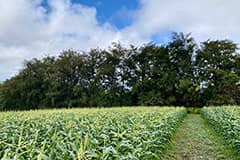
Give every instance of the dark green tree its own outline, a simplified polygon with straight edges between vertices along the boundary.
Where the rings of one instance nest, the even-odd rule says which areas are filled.
[[[212,105],[235,104],[236,100],[235,98],[239,88],[237,84],[239,78],[236,72],[236,63],[237,49],[237,45],[231,41],[227,40],[223,40],[219,41],[219,40],[212,41],[208,40],[201,44],[201,48],[197,51],[196,62],[197,67],[198,71],[197,71],[199,79],[202,85],[202,91],[203,93],[202,98],[207,104]]]
[[[55,57],[48,56],[42,59],[33,59],[25,62],[22,70],[16,75],[0,84],[0,110],[15,110],[47,108],[76,107],[102,107],[134,105],[155,105],[162,106],[166,105],[183,106],[195,106],[233,104],[240,104],[240,58],[236,44],[228,40],[205,41],[198,47],[191,34],[174,33],[172,39],[168,44],[158,46],[151,43],[138,47],[134,46],[124,47],[119,43],[114,43],[107,49],[93,49],[88,52],[79,52],[71,50],[64,51]]]
[[[198,104],[200,96],[199,95],[200,88],[196,76],[195,78],[194,58],[194,54],[197,46],[195,41],[194,41],[193,37],[190,36],[190,34],[185,35],[182,33],[174,33],[173,36],[172,41],[166,46],[169,57],[169,67],[168,65],[169,70],[165,73],[168,73],[168,79],[172,82],[168,85],[171,86],[171,94],[169,95],[173,95],[175,96],[175,100],[174,105],[189,106],[198,106],[202,104]]]

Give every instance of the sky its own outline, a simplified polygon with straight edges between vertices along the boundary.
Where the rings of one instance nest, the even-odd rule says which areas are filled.
[[[157,44],[165,44],[170,40],[172,32],[178,32],[191,33],[198,43],[208,39],[230,39],[238,43],[240,42],[240,12],[239,8],[240,4],[240,0],[156,0],[6,0],[0,0],[0,82],[10,78],[18,73],[23,66],[24,60],[30,60],[33,58],[42,58],[47,55],[57,56],[62,50],[73,49],[79,51],[88,51],[89,49],[98,47],[102,48],[106,48],[113,42],[120,42],[126,45],[132,44],[139,45],[150,42]]]

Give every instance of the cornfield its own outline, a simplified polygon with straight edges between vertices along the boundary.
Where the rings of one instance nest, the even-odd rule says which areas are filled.
[[[211,124],[218,133],[222,134],[222,135],[230,145],[239,153],[240,151],[240,108],[236,106],[237,107],[231,107],[225,106],[227,107],[206,107],[202,109],[202,114],[207,121]]]
[[[134,108],[124,107],[126,108],[102,109],[73,109],[51,110],[30,111],[20,112],[4,112],[0,113],[0,157],[2,160],[9,159],[23,160],[62,159],[71,159],[75,160],[86,159],[137,159],[158,159],[162,156],[167,143],[169,142],[178,125],[183,119],[186,113],[186,109],[182,108],[166,107],[138,107]]]

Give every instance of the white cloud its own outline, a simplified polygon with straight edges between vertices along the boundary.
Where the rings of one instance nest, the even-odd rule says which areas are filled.
[[[69,1],[71,0],[49,0],[48,2],[51,12],[40,5],[43,0],[12,0],[6,1],[0,0],[0,9],[1,11],[0,18],[0,80],[1,80],[11,76],[21,68],[24,59],[30,59],[34,57],[41,57],[47,54],[57,54],[62,50],[71,48],[81,50],[87,50],[94,47],[107,47],[111,42],[120,40],[124,42],[124,39],[120,32],[113,26],[107,23],[100,25],[96,18],[96,8],[84,6],[80,4],[74,4]]]
[[[135,12],[135,19],[133,24],[128,29],[139,34],[144,37],[148,37],[159,32],[170,31],[185,32],[190,33],[199,40],[205,40],[209,38],[230,38],[239,42],[240,38],[239,26],[240,24],[240,12],[239,8],[240,4],[240,1],[236,0],[174,0],[141,0],[141,8]]]
[[[43,0],[7,0],[9,1],[0,0],[0,8],[1,12],[0,17],[0,81],[11,76],[18,71],[21,67],[24,59],[29,59],[35,57],[41,57],[47,54],[56,54],[65,49],[71,48],[81,50],[87,50],[94,47],[105,47],[114,41],[119,41],[126,43],[137,44],[150,41],[152,36],[161,33],[172,31],[183,32],[187,33],[192,32],[192,34],[199,42],[208,38],[229,38],[238,42],[240,39],[239,25],[240,27],[240,12],[238,8],[240,1],[236,0],[203,0],[199,1],[187,0],[139,0],[140,6],[136,11],[126,11],[133,20],[132,24],[120,30],[112,24],[107,23],[101,24],[96,19],[97,12],[95,8],[73,3],[69,0],[48,0],[50,11],[40,5]]]

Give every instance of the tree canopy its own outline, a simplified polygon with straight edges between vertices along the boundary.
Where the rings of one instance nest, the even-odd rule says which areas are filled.
[[[44,108],[79,107],[100,107],[123,106],[134,106],[139,105],[160,106],[164,105],[200,107],[206,105],[240,104],[240,59],[237,44],[229,40],[208,40],[202,43],[198,46],[193,37],[189,34],[185,35],[182,33],[174,33],[172,39],[168,44],[158,46],[151,43],[137,47],[132,45],[129,47],[124,47],[119,43],[115,43],[107,49],[101,49],[97,48],[85,53],[69,50],[64,51],[58,56],[54,57],[48,56],[42,59],[34,59],[25,62],[23,69],[15,76],[0,84],[0,110],[7,110],[35,109]]]

